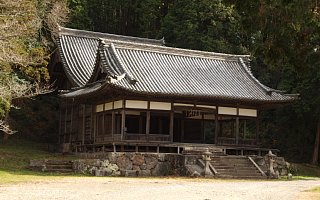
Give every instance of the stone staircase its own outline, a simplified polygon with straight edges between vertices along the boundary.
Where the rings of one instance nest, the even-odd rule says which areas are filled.
[[[71,161],[57,160],[48,160],[45,162],[45,166],[43,170],[43,171],[50,172],[70,173],[74,172],[73,171],[72,163]]]
[[[214,167],[217,172],[217,174],[215,174],[215,177],[220,178],[226,178],[245,179],[262,179],[267,178],[264,174],[259,171],[259,170],[251,160],[246,156],[212,156],[210,163]]]

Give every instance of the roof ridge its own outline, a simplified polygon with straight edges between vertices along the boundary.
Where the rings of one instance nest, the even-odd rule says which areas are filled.
[[[129,36],[114,34],[98,32],[83,30],[74,29],[70,28],[62,27],[60,25],[59,30],[59,36],[64,35],[72,36],[77,37],[83,37],[95,39],[99,40],[97,39],[101,38],[106,39],[110,38],[113,40],[115,40],[121,42],[132,42],[148,44],[160,45],[164,45],[164,39],[156,40],[158,39],[143,38],[139,37]]]
[[[259,85],[262,89],[266,91],[266,94],[271,95],[272,92],[283,93],[284,93],[284,91],[273,89],[263,84],[255,77],[254,76],[247,66],[244,62],[242,58],[239,58],[239,60],[241,64],[242,67],[253,81]]]
[[[117,48],[121,48],[125,49],[145,51],[153,52],[157,53],[170,54],[182,56],[202,57],[203,58],[216,59],[234,61],[238,61],[239,58],[245,59],[249,60],[250,56],[251,55],[244,55],[230,54],[213,52],[197,50],[185,49],[181,48],[164,46],[160,46],[149,44],[129,43],[116,43],[118,44],[114,44]]]

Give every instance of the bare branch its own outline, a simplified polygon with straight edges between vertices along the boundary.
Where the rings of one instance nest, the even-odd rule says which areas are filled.
[[[11,129],[10,129],[9,125],[5,122],[6,121],[0,120],[0,131],[4,132],[6,134],[11,135],[17,133],[17,131],[15,131]]]

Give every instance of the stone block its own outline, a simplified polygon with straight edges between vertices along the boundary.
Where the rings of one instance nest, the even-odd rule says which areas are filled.
[[[100,177],[105,176],[105,171],[103,170],[96,169],[95,172],[95,176],[96,176]]]
[[[146,164],[142,164],[141,166],[140,164],[140,169],[142,170],[146,170],[147,169],[147,165]]]
[[[101,168],[102,167],[106,167],[110,164],[108,160],[102,160],[100,163]]]
[[[139,172],[139,176],[151,176],[151,170],[149,170],[145,169],[147,170],[142,170]]]
[[[116,162],[116,163],[121,170],[132,170],[132,162],[129,158],[124,155],[117,157]]]
[[[107,167],[111,170],[114,171],[119,171],[119,167],[115,164],[111,164]]]
[[[159,162],[155,167],[155,168],[151,170],[151,175],[156,176],[166,176],[170,174],[170,164],[167,162]]]
[[[155,168],[155,167],[158,163],[158,162],[157,158],[150,156],[146,156],[145,158],[145,162],[147,166],[146,165],[146,169],[150,169],[148,170]]]
[[[121,174],[124,176],[129,177],[137,177],[139,173],[139,171],[133,170],[121,170]]]
[[[132,168],[132,170],[140,171],[140,166],[136,165],[133,165]]]
[[[132,158],[132,162],[134,166],[135,165],[139,166],[143,164],[144,164],[145,160],[143,155],[137,154],[136,156],[135,154]]]

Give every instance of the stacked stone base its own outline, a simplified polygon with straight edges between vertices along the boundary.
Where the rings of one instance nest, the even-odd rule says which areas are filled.
[[[145,153],[107,153],[99,155],[92,155],[92,157],[99,157],[97,158],[90,158],[90,155],[85,155],[86,159],[80,159],[73,162],[73,167],[75,172],[87,174],[91,174],[97,176],[164,176],[173,175],[178,176],[183,174],[183,156],[178,154],[167,154]]]
[[[72,172],[87,174],[95,176],[170,176],[195,176],[194,174],[198,174],[197,176],[204,176],[206,175],[203,162],[199,164],[199,160],[203,159],[205,155],[195,154],[197,155],[185,154],[147,153],[126,152],[124,153],[116,152],[118,153],[108,152],[109,153],[81,154],[78,156],[82,159],[72,160]],[[274,170],[281,176],[287,175],[288,163],[281,157],[275,157]],[[268,158],[264,157],[252,156],[252,157],[259,167],[267,174],[270,167],[268,164]],[[38,161],[33,160],[29,162],[32,169],[39,170],[46,168],[46,162]],[[214,172],[211,177],[215,177]]]

